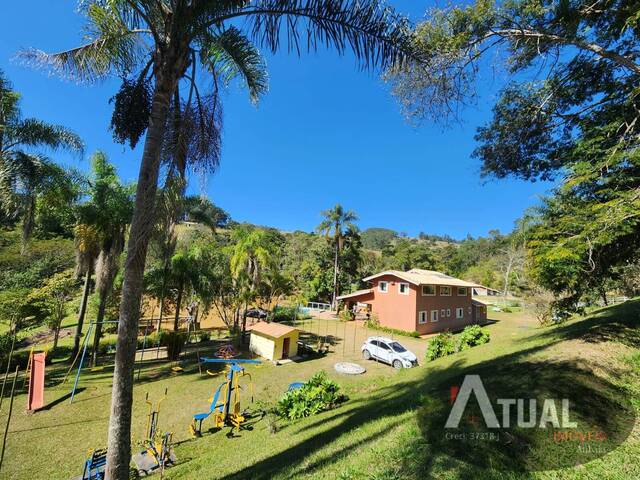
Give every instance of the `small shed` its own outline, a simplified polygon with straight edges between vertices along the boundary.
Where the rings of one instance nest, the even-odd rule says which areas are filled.
[[[266,359],[275,361],[292,357],[297,355],[299,332],[296,328],[291,327],[278,323],[258,322],[250,327],[251,334],[250,341],[250,351]]]
[[[472,299],[473,311],[473,319],[475,323],[482,324],[486,323],[487,319],[487,307],[489,304],[474,298]]]

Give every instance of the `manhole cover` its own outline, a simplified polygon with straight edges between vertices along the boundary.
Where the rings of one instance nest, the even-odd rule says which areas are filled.
[[[358,364],[345,362],[339,362],[334,365],[335,370],[340,373],[354,375],[362,374],[366,372],[366,369]]]

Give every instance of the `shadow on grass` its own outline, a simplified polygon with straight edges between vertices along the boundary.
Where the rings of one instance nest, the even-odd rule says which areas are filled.
[[[618,342],[633,348],[640,348],[640,299],[636,299],[614,306],[597,310],[593,312],[583,320],[570,322],[566,324],[548,328],[544,333],[540,334],[540,338],[564,340],[579,339],[591,343],[597,343],[607,341]]]
[[[612,340],[634,344],[637,340],[634,330],[640,305],[626,305],[621,316],[620,311],[597,312],[593,317],[538,335],[549,338],[547,343],[486,361],[471,367],[464,367],[464,358],[442,369],[431,366],[423,377],[381,388],[367,397],[349,403],[300,428],[298,433],[330,426],[293,446],[225,477],[229,480],[265,480],[280,476],[290,478],[319,470],[335,461],[335,455],[328,453],[318,460],[315,456],[338,439],[377,420],[385,420],[389,426],[381,434],[391,430],[396,417],[414,411],[419,430],[400,444],[389,444],[392,461],[378,465],[375,478],[397,478],[400,471],[406,479],[436,478],[444,470],[455,470],[455,477],[478,476],[478,469],[486,469],[484,478],[506,474],[526,478],[531,471],[574,466],[604,455],[616,448],[626,439],[635,421],[635,412],[627,398],[627,393],[609,381],[594,376],[592,372],[574,361],[531,360],[532,356],[565,339],[587,337],[591,341]],[[568,431],[558,428],[500,428],[497,440],[471,440],[469,435],[488,432],[476,402],[470,400],[460,428],[468,436],[466,441],[451,441],[446,438],[444,426],[450,410],[450,387],[460,385],[466,374],[480,374],[498,417],[502,422],[502,411],[495,398],[526,398],[525,419],[529,419],[529,399],[536,399],[538,420],[545,399],[557,399],[557,414],[561,415],[560,399],[569,399],[570,420],[577,422],[577,427]],[[376,432],[340,450],[340,457],[380,438]],[[584,438],[575,440],[590,433],[604,432],[604,440],[585,445]],[[561,441],[563,432],[572,434],[571,441]],[[512,425],[516,424],[514,406],[509,417]]]

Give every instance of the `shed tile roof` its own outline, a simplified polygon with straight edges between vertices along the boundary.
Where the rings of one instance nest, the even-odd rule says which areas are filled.
[[[349,294],[345,294],[337,297],[336,299],[339,300],[361,296],[371,293],[373,289],[362,289],[364,290],[359,290]]]
[[[424,285],[428,284],[439,285],[445,285],[465,287],[472,287],[477,286],[477,284],[469,282],[435,271],[419,269],[412,269],[406,272],[395,270],[384,271],[363,279],[365,281],[369,281],[384,275],[392,275],[416,285]]]
[[[251,326],[247,327],[248,330],[275,338],[279,338],[291,333],[297,331],[297,329],[280,323],[273,322],[269,323],[265,322],[259,322]]]

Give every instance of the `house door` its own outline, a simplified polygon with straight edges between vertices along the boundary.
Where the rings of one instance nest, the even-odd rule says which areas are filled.
[[[283,343],[283,345],[282,358],[285,359],[289,357],[290,342],[290,338],[284,338]]]

